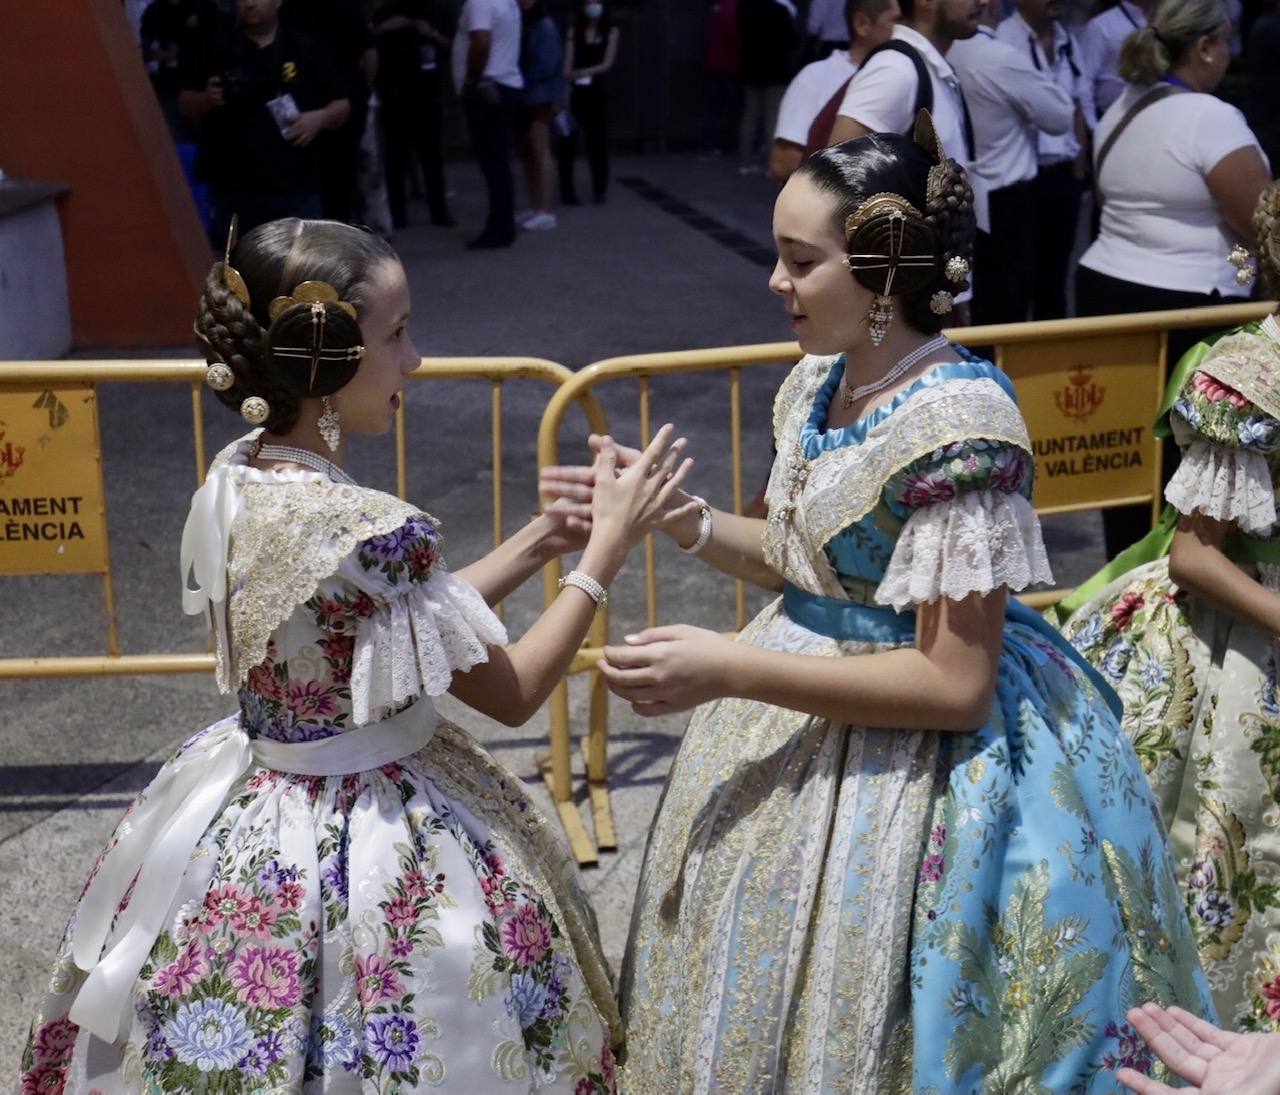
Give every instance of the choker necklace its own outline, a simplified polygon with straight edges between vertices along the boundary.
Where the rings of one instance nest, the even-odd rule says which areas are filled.
[[[852,389],[848,387],[848,365],[846,360],[845,370],[840,383],[842,408],[846,410],[862,399],[888,387],[898,380],[914,365],[926,356],[949,345],[949,341],[941,334],[920,346],[902,359],[877,380],[864,384]]]
[[[265,444],[258,442],[250,453],[255,458],[294,463],[325,474],[334,482],[349,485],[355,485],[355,480],[334,462],[312,451],[292,446]]]

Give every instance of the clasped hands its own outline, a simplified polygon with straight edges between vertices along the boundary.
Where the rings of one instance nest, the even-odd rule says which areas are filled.
[[[679,712],[729,693],[726,669],[733,643],[715,631],[679,624],[646,629],[624,637],[624,645],[608,645],[597,665],[611,691],[631,704],[633,712],[651,718]],[[629,468],[646,455],[639,450],[617,444],[611,437],[592,434],[588,444],[598,458],[593,466],[560,466],[543,468],[539,477],[539,494],[553,499],[543,513],[557,515],[572,532],[582,537],[590,531],[596,479],[601,452],[611,451],[619,469]],[[674,491],[656,527],[670,533],[692,520],[696,531],[700,503],[681,491]]]

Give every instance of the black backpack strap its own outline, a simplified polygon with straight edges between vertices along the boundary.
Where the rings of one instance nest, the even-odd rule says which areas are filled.
[[[914,132],[915,117],[922,108],[932,113],[933,107],[933,88],[927,67],[918,50],[902,40],[892,38],[871,49],[863,60],[860,71],[864,70],[871,58],[882,52],[895,52],[906,56],[912,63],[915,69],[917,80],[917,93],[911,122],[905,134],[909,136]]]
[[[933,86],[928,68],[919,51],[908,43],[898,39],[890,39],[868,52],[859,71],[864,70],[872,57],[883,51],[897,52],[907,57],[914,65],[917,81],[917,93],[911,123],[903,135],[912,136],[916,118],[922,109],[933,113]],[[966,149],[970,164],[976,160],[975,138],[970,114],[962,91],[956,86],[960,98]]]

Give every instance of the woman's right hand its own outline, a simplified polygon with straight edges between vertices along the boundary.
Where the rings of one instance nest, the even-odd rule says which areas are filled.
[[[647,448],[625,463],[615,442],[608,436],[599,439],[592,486],[592,540],[603,537],[627,550],[668,518],[671,501],[693,464],[692,458],[680,459],[687,439],[679,438],[671,442],[675,427],[667,423],[657,433]]]

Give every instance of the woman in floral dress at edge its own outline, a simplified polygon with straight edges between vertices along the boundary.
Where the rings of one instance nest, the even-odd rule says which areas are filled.
[[[1030,495],[1034,458],[1007,377],[938,335],[953,293],[965,283],[974,225],[966,173],[943,156],[924,113],[914,140],[881,133],[814,154],[781,191],[773,221],[780,257],[771,279],[807,354],[782,385],[773,414],[778,454],[768,488],[768,522],[722,513],[680,492],[664,531],[718,569],[752,580],[782,574],[785,592],[734,641],[691,626],[656,627],[606,651],[609,686],[644,715],[696,708],[652,825],[619,992],[628,1033],[622,1085],[629,1094],[684,1092],[1110,1093],[1137,1040],[1124,1025],[1125,1008],[1150,998],[1210,1009],[1150,790],[1119,725],[1111,691],[1055,631],[1010,594],[1051,577]],[[588,471],[548,470],[563,497],[588,497]]]
[[[220,453],[194,500],[181,546],[185,608],[215,622],[218,685],[238,692],[240,712],[189,739],[125,816],[75,909],[22,1061],[22,1092],[381,1092],[614,1091],[613,1052],[622,1035],[606,966],[570,857],[518,784],[465,733],[437,717],[431,698],[446,692],[513,727],[531,717],[566,670],[628,549],[651,525],[688,468],[665,426],[639,466],[617,475],[611,446],[595,461],[601,477],[591,507],[562,502],[458,575],[446,571],[436,521],[395,497],[358,486],[341,468],[348,435],[386,433],[419,356],[408,334],[409,292],[401,262],[375,234],[333,222],[282,220],[256,228],[208,276],[195,329],[208,349],[210,386],[258,428]],[[526,635],[511,645],[491,608],[553,556],[586,545],[577,572]]]
[[[1250,1030],[1280,1030],[1280,699],[1276,691],[1276,637],[1280,632],[1280,530],[1276,529],[1275,491],[1280,487],[1280,328],[1275,314],[1192,347],[1173,372],[1155,433],[1171,431],[1182,452],[1179,466],[1167,488],[1165,517],[1149,537],[1121,555],[1073,595],[1062,611],[1065,635],[1114,684],[1125,705],[1124,727],[1157,791],[1198,949],[1225,1026]],[[1261,196],[1254,219],[1264,286],[1271,297],[1280,296],[1280,184],[1271,184]],[[1241,248],[1231,256],[1248,278],[1253,263]]]

